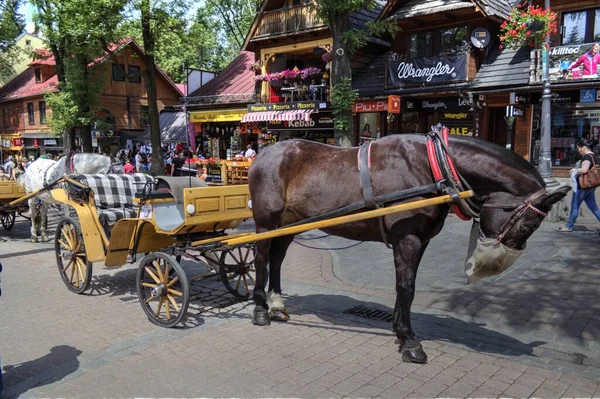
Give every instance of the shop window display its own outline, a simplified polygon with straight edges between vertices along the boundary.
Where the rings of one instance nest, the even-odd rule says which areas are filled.
[[[600,110],[594,109],[577,109],[573,107],[560,107],[554,104],[551,115],[551,149],[552,165],[555,167],[572,167],[580,158],[576,146],[577,141],[582,138],[589,139],[592,143],[592,150],[598,155],[600,148],[598,145],[600,132]],[[534,112],[532,149],[531,154],[532,163],[536,166],[539,162],[539,154],[541,147],[540,137],[541,119],[541,106],[536,105]]]
[[[373,140],[379,137],[380,133],[379,130],[381,114],[379,113],[359,113],[359,143],[361,144],[366,141]]]
[[[401,122],[400,133],[416,133],[420,131],[419,124],[419,113],[413,112],[406,112],[401,115]]]

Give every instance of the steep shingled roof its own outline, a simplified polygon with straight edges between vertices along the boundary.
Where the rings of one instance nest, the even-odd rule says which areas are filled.
[[[448,11],[472,7],[479,7],[486,15],[493,16],[503,19],[507,18],[512,8],[507,0],[410,0],[403,5],[399,7],[389,19],[394,20],[404,19],[427,15],[435,14]]]
[[[474,80],[472,87],[473,90],[516,86],[529,85],[530,61],[530,49],[524,47],[518,50],[505,49],[501,50],[497,48],[493,50],[487,60],[482,65]]]
[[[58,79],[56,74],[45,81],[41,83],[36,83],[35,73],[34,68],[30,67],[0,89],[0,101],[11,100],[41,95],[50,92],[55,91]]]
[[[224,97],[228,96],[232,97],[237,96],[241,98],[250,98],[254,95],[255,87],[255,76],[254,72],[248,69],[248,65],[256,61],[254,52],[242,51],[234,60],[215,77],[194,92],[190,93],[190,97],[215,97],[215,102],[236,102],[234,101],[226,101]],[[222,101],[219,101],[218,95],[222,97]]]

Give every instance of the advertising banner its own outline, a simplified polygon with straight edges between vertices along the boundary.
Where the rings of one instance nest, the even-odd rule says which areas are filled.
[[[402,98],[402,112],[439,111],[437,112],[452,111],[470,111],[470,105],[468,100],[460,97],[440,97],[436,98],[428,98],[424,99],[414,98]]]
[[[388,62],[388,79],[387,83],[388,87],[401,87],[406,85],[419,84],[436,84],[463,81],[467,80],[467,54],[454,55],[435,57],[424,57],[401,61]]]
[[[594,43],[583,44],[559,46],[551,48],[549,53],[550,59],[549,77],[551,81],[595,80],[599,80],[600,76],[598,75],[600,63],[600,51],[594,52]]]

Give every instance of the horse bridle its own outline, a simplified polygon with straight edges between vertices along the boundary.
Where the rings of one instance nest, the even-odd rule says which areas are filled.
[[[121,166],[123,165],[119,162],[115,163],[112,163],[110,164],[108,172],[110,173],[111,171],[115,173],[118,171],[115,169],[113,169],[117,166]]]
[[[496,238],[498,242],[501,242],[508,233],[521,219],[528,210],[530,210],[541,216],[546,217],[547,213],[542,211],[531,204],[537,199],[547,194],[547,190],[545,188],[541,188],[521,203],[519,204],[500,204],[484,203],[483,207],[491,208],[510,209],[514,209],[510,217],[502,226],[499,233]],[[485,236],[480,228],[480,235]]]

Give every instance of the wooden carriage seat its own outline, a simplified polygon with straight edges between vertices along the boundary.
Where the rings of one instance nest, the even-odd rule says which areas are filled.
[[[154,219],[157,226],[164,231],[172,231],[183,223],[185,218],[184,202],[184,198],[183,190],[187,188],[202,187],[207,187],[206,182],[195,177],[168,177],[160,176],[155,179],[155,184],[154,188],[156,193],[169,193],[173,201],[165,202],[158,202],[154,204]]]
[[[140,173],[140,174],[123,175],[111,174],[81,174],[69,176],[73,179],[93,189],[95,202],[99,213],[99,218],[102,225],[107,226],[113,225],[117,221],[123,218],[137,217],[137,208],[133,201],[136,193],[142,191],[147,183],[151,183],[154,177]]]

